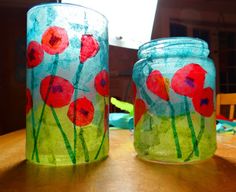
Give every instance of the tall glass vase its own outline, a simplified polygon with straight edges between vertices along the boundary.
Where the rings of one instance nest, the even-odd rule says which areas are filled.
[[[94,162],[105,158],[108,154],[108,136],[109,90],[108,55],[108,44],[107,21],[105,17],[96,11],[76,5],[68,4],[51,3],[36,6],[29,10],[27,14],[27,87],[26,94],[27,98],[26,115],[27,128],[26,151],[26,157],[29,161],[40,164],[51,165],[70,165]]]

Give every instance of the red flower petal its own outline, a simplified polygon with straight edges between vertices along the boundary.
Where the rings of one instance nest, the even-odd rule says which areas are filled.
[[[105,133],[108,129],[109,125],[108,126],[109,112],[109,107],[106,103],[105,107],[104,118],[104,131]]]
[[[83,63],[89,58],[90,58],[96,55],[96,54],[99,50],[99,45],[95,38],[94,39],[93,35],[82,35],[81,42],[80,58],[80,62]]]
[[[32,108],[33,105],[32,96],[30,91],[27,87],[26,92],[26,114],[28,114],[28,113]]]
[[[109,96],[109,75],[107,71],[105,70],[103,70],[99,72],[96,76],[94,81],[94,85],[96,90],[100,95],[105,96]]]
[[[162,75],[159,70],[155,70],[151,72],[147,78],[146,83],[148,89],[154,94],[167,101],[169,100],[169,97],[166,86],[165,81]]]
[[[137,90],[136,85],[133,80],[132,83],[133,96],[134,102],[137,94]]]
[[[26,54],[27,60],[27,67],[30,68],[36,67],[38,65],[42,62],[44,55],[44,53],[42,47],[39,43],[35,41],[31,41],[28,46],[27,49],[27,56]]]
[[[68,47],[69,43],[68,37],[66,32],[63,28],[55,26],[51,26],[53,27],[49,27],[44,33],[42,37],[42,41],[41,41],[43,48],[47,53],[52,55],[61,53]]]
[[[47,105],[51,106],[56,108],[65,106],[65,105],[69,104],[70,101],[74,91],[74,88],[72,84],[67,80],[58,76],[52,76],[50,75],[46,77],[41,81],[40,89],[40,93],[42,98]]]
[[[135,110],[134,118],[135,122],[135,127],[139,121],[144,113],[146,113],[147,110],[145,102],[141,99],[136,99],[135,102],[135,108],[134,106]]]
[[[69,109],[67,115],[68,117],[75,125],[80,126],[84,126],[89,124],[92,122],[94,115],[94,107],[91,101],[89,100],[85,97],[81,98],[80,98],[70,104]]]
[[[214,110],[214,105],[213,101],[214,99],[213,97],[214,93],[212,89],[213,88],[208,87],[203,89],[193,96],[192,100],[193,104],[194,107],[197,112],[204,116],[209,117],[211,116]]]
[[[206,72],[199,64],[195,64],[191,63],[193,64],[189,64],[178,70],[174,75],[171,82],[171,86],[174,91],[179,94],[182,95],[190,97],[193,97],[199,90],[203,89],[204,85],[205,76]]]

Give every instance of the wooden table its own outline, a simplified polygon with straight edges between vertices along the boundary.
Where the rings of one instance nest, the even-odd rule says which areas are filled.
[[[225,192],[236,192],[236,136],[225,137],[221,137],[218,145],[218,149],[215,156],[211,159],[199,164],[179,165],[170,165],[156,164],[139,160],[136,156],[132,143],[132,136],[130,132],[126,130],[112,130],[110,133],[110,154],[108,158],[101,162],[89,165],[65,167],[56,167],[38,166],[28,163],[25,159],[24,153],[25,137],[25,130],[21,130],[0,137],[0,192],[19,192],[17,191],[27,192],[43,191],[50,192],[102,192],[196,192],[216,192],[220,191]]]

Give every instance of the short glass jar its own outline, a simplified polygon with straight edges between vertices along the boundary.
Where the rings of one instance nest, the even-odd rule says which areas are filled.
[[[139,61],[134,65],[133,74],[133,79],[136,92],[135,97],[135,118],[134,145],[139,157],[146,160],[168,163],[175,163],[192,162],[206,159],[211,157],[214,153],[216,149],[215,110],[215,69],[213,61],[208,58],[209,51],[207,43],[200,39],[185,37],[173,37],[171,38],[165,38],[154,40],[142,45],[139,49],[138,53]]]

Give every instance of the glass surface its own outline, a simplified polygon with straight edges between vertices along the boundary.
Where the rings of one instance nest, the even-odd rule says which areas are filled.
[[[135,97],[135,118],[134,145],[139,157],[147,160],[174,163],[192,162],[206,159],[210,157],[214,154],[216,147],[215,114],[215,70],[213,62],[207,57],[209,53],[207,43],[199,39],[179,37],[180,38],[167,38],[154,40],[143,45],[139,48],[138,55],[140,59],[134,66],[133,73],[133,79],[136,92]]]
[[[70,165],[74,164],[87,163],[103,159],[108,155],[108,113],[109,99],[108,56],[108,45],[107,22],[106,18],[97,12],[83,7],[69,4],[44,4],[34,7],[28,11],[27,16],[27,89],[26,93],[27,97],[26,115],[27,129],[26,152],[26,158],[31,162],[49,165]]]

